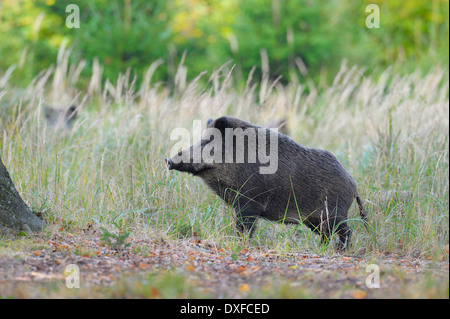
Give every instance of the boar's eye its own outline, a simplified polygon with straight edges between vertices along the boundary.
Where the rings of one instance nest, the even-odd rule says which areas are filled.
[[[210,134],[212,135],[207,136],[202,138],[202,144],[208,143],[213,141],[214,139],[214,135]]]

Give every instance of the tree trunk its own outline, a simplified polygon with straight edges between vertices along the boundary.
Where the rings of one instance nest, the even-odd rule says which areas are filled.
[[[16,189],[0,157],[0,233],[7,233],[7,228],[19,231],[24,231],[29,234],[41,231],[45,225],[43,221],[31,212],[31,211],[22,199]]]

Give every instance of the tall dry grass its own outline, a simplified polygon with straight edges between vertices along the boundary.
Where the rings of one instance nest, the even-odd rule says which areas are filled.
[[[242,244],[235,231],[233,213],[197,179],[180,173],[166,171],[164,162],[174,142],[169,139],[172,130],[180,126],[191,130],[193,119],[205,120],[227,114],[236,116],[263,125],[275,119],[287,118],[291,137],[301,144],[332,151],[357,181],[360,194],[365,198],[372,231],[367,233],[360,221],[356,206],[349,213],[350,225],[354,231],[353,252],[398,251],[426,256],[439,256],[448,244],[449,214],[449,91],[448,72],[437,67],[427,74],[416,73],[406,76],[393,75],[389,68],[376,78],[363,74],[362,69],[343,63],[332,85],[318,87],[309,82],[305,85],[295,82],[284,86],[272,80],[266,71],[262,79],[249,78],[243,91],[235,88],[231,64],[223,66],[211,75],[203,74],[191,82],[186,81],[186,64],[181,62],[171,91],[162,83],[152,81],[153,72],[163,62],[157,61],[143,72],[142,84],[138,90],[129,72],[102,82],[102,66],[94,60],[94,71],[87,87],[82,90],[76,89],[85,61],[75,65],[69,63],[70,50],[62,46],[55,65],[42,71],[23,91],[11,86],[9,80],[13,70],[0,74],[0,89],[3,95],[0,100],[0,150],[3,161],[10,172],[19,191],[34,210],[44,212],[50,222],[81,225],[94,221],[100,226],[110,225],[114,221],[122,221],[132,232],[132,237],[162,238],[176,241],[197,234],[201,239],[237,247]],[[256,237],[248,244],[276,248],[288,251],[329,251],[319,245],[319,238],[303,227],[281,227],[272,223],[260,222]],[[65,107],[73,103],[79,104],[79,117],[71,131],[58,131],[46,125],[42,115],[44,105]],[[386,191],[407,191],[411,198],[391,197],[383,200]],[[208,85],[200,84],[200,79],[208,80]]]

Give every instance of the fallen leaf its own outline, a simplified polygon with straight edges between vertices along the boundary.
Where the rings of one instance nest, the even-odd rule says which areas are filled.
[[[147,265],[143,263],[139,262],[138,266],[140,267],[138,268],[145,269],[147,268]]]
[[[241,267],[237,268],[237,271],[240,272],[244,272],[245,271],[247,267],[245,266],[239,266]]]
[[[353,298],[358,299],[362,299],[366,297],[367,296],[367,292],[363,290],[359,289],[357,289],[350,292],[350,293]]]
[[[189,264],[186,268],[186,270],[192,271],[196,268],[194,266],[190,265]]]
[[[33,252],[34,255],[39,256],[41,253],[41,251],[37,250]]]
[[[250,271],[253,272],[260,270],[262,268],[259,266],[255,266],[251,268]]]
[[[157,288],[156,290],[156,288],[152,286],[150,289],[150,294],[151,298],[161,298],[161,294],[159,292]]]
[[[352,259],[349,257],[342,257],[342,259],[346,261],[350,261]]]
[[[240,287],[239,290],[242,292],[246,292],[250,290],[250,288],[248,284],[243,283]]]

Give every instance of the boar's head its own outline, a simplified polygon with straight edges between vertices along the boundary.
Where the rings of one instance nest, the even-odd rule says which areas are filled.
[[[222,135],[219,129],[215,126],[215,122],[211,118],[207,123],[207,127],[202,136],[200,141],[188,148],[181,151],[171,158],[169,159],[165,159],[167,166],[169,170],[175,170],[201,176],[204,172],[215,168],[216,163],[222,163],[222,150],[223,146],[222,139]]]

